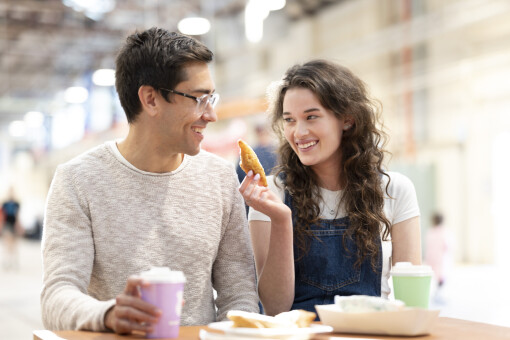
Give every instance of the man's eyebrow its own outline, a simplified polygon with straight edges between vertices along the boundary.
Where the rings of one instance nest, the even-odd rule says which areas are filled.
[[[197,89],[192,91],[193,92],[197,92],[207,94],[211,94],[215,93],[216,89],[213,89],[212,91],[209,89]]]

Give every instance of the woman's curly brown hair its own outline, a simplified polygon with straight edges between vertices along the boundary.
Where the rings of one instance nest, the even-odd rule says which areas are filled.
[[[295,65],[286,72],[274,95],[270,112],[272,116],[272,127],[280,141],[279,152],[281,165],[276,169],[275,174],[285,173],[285,188],[292,196],[295,215],[294,226],[295,240],[300,250],[307,252],[307,238],[312,236],[308,226],[319,221],[320,207],[320,193],[317,176],[311,168],[302,164],[297,155],[284,137],[282,113],[285,94],[291,88],[303,88],[311,90],[317,97],[323,107],[331,111],[340,119],[348,116],[354,119],[354,124],[349,130],[344,131],[341,143],[342,169],[339,180],[344,185],[342,198],[340,204],[344,204],[350,221],[350,226],[344,235],[344,245],[347,237],[354,240],[357,246],[355,267],[359,267],[368,256],[372,267],[376,269],[380,254],[379,241],[382,232],[383,241],[387,239],[390,231],[390,223],[384,213],[384,191],[382,187],[382,176],[387,176],[389,186],[389,177],[382,169],[384,151],[382,147],[387,135],[376,127],[382,107],[379,102],[370,98],[363,82],[345,67],[323,60],[314,60],[301,65]]]

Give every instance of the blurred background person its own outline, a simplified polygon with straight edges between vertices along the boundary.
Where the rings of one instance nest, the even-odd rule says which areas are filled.
[[[452,255],[453,253],[453,237],[448,229],[444,225],[444,216],[440,213],[435,212],[432,216],[431,221],[431,227],[428,229],[426,237],[425,262],[432,267],[437,283],[436,297],[439,298],[439,290],[444,284],[447,278],[447,275],[451,268],[453,261]]]
[[[17,249],[17,237],[23,234],[23,230],[20,224],[18,216],[19,216],[20,204],[15,197],[13,188],[10,187],[7,200],[2,205],[3,222],[2,225],[1,233],[4,240],[4,248],[5,255],[3,258],[3,268],[7,270],[11,269],[15,270],[19,268]]]

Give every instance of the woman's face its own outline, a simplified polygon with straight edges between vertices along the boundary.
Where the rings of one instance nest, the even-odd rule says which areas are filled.
[[[303,88],[290,88],[286,93],[283,102],[283,126],[285,138],[291,146],[303,164],[313,168],[330,167],[338,168],[341,163],[341,153],[339,149],[341,145],[342,133],[343,129],[346,124],[345,120],[337,118],[333,112],[324,108],[320,103],[317,97],[311,90]]]

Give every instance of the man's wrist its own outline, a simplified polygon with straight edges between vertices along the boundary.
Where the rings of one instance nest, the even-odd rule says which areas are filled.
[[[106,312],[104,318],[104,325],[106,329],[106,330],[114,332],[113,331],[112,322],[111,320],[113,315],[112,313],[115,306],[116,305],[112,305]]]

